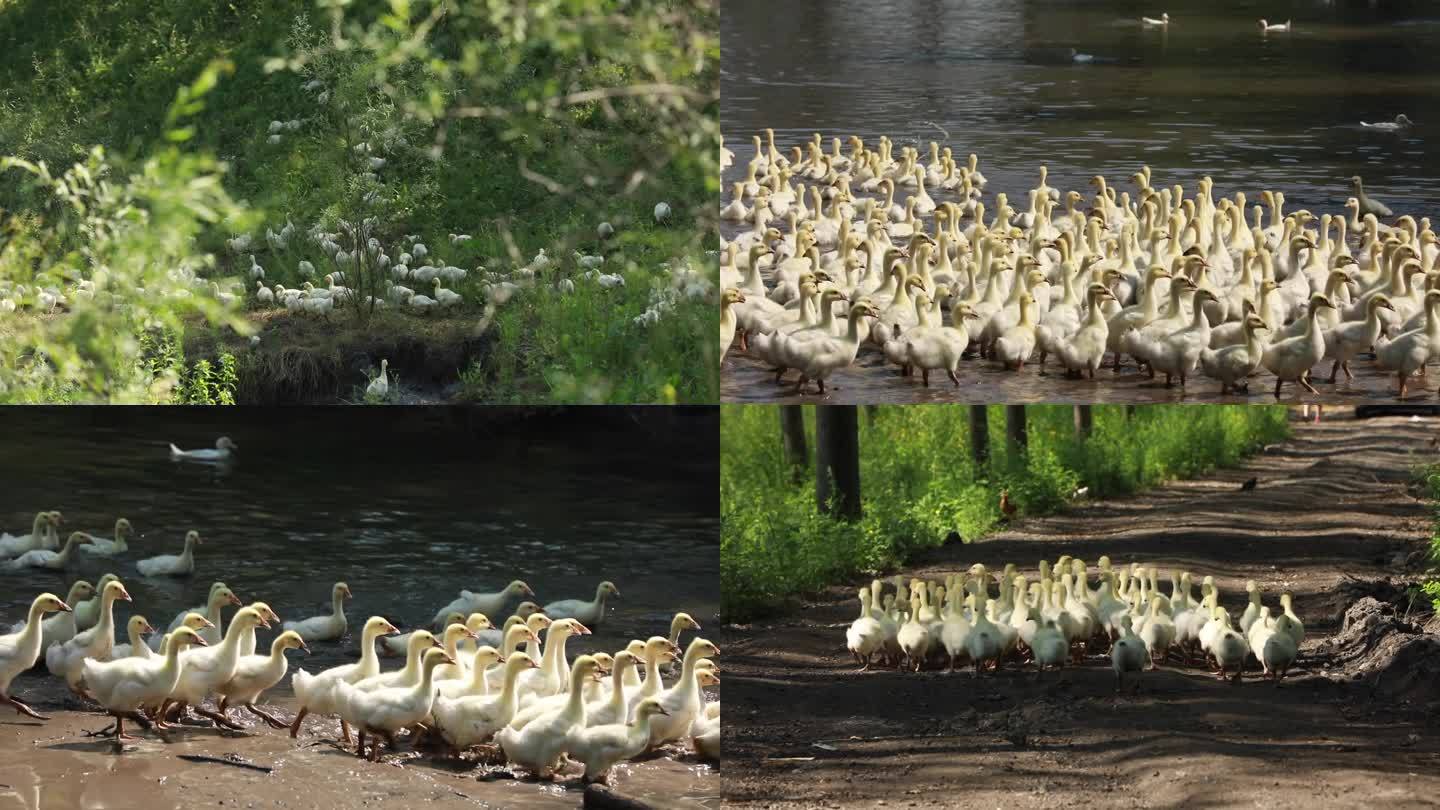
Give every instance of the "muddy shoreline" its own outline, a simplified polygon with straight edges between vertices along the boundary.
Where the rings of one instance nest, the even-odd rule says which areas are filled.
[[[1387,662],[1337,643],[1348,607],[1373,595],[1416,624],[1425,622],[1426,604],[1407,602],[1406,587],[1422,574],[1431,527],[1429,506],[1410,480],[1415,466],[1434,461],[1435,420],[1329,418],[1318,426],[1296,424],[1294,437],[1235,468],[1127,498],[1079,505],[1058,515],[1024,521],[981,543],[938,548],[907,566],[904,573],[935,578],[979,561],[996,568],[1010,560],[1032,570],[1036,559],[1070,552],[1091,561],[1106,553],[1118,564],[1136,560],[1215,576],[1225,607],[1239,610],[1245,579],[1257,579],[1272,603],[1278,590],[1290,589],[1308,633],[1297,665],[1280,688],[1248,674],[1240,687],[1220,682],[1204,668],[1172,661],[1143,677],[1140,695],[1117,697],[1107,657],[1097,656],[1037,681],[1032,668],[1007,665],[999,674],[858,672],[843,646],[844,630],[855,613],[853,584],[838,585],[784,618],[727,628],[720,641],[726,650],[732,721],[724,728],[727,806],[803,807],[904,806],[1036,808],[1062,806],[1133,807],[1435,807],[1440,786],[1433,764],[1440,751],[1440,693],[1428,687],[1400,694],[1377,690]],[[1239,485],[1254,475],[1259,487],[1242,493]]]
[[[113,741],[85,735],[108,725],[108,717],[84,709],[49,677],[28,673],[15,681],[15,693],[51,719],[43,722],[20,716],[7,706],[0,714],[0,808],[53,808],[102,807],[112,809],[220,807],[253,808],[423,807],[436,809],[490,807],[572,810],[581,806],[584,790],[576,766],[554,784],[512,775],[502,764],[481,764],[472,752],[465,763],[414,752],[403,739],[398,752],[386,752],[379,763],[363,761],[340,747],[338,721],[310,716],[298,739],[270,728],[253,715],[232,709],[230,716],[247,729],[242,732],[222,732],[198,723],[172,730],[164,742],[153,734],[126,728],[141,738],[119,749]],[[694,810],[720,807],[720,768],[701,762],[693,753],[669,745],[662,754],[618,766],[611,776],[611,787],[654,807]],[[294,696],[276,689],[264,709],[287,721],[294,717]],[[272,769],[271,773],[214,763],[181,760],[180,754],[230,759]]]

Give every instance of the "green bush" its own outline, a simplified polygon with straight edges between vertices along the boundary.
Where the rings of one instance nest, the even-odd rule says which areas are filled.
[[[1006,447],[1003,407],[990,408],[990,463],[978,469],[970,457],[968,407],[911,406],[865,409],[860,428],[863,517],[854,523],[830,519],[816,511],[812,465],[795,484],[780,446],[778,406],[722,406],[720,495],[722,524],[721,573],[725,616],[736,621],[785,607],[786,600],[862,573],[875,573],[898,565],[917,549],[940,545],[952,531],[969,541],[991,532],[1000,521],[999,492],[1006,489],[1022,514],[1043,514],[1061,508],[1082,485],[1091,497],[1122,495],[1171,479],[1197,476],[1217,467],[1233,466],[1250,453],[1289,434],[1285,408],[1255,406],[1140,406],[1129,416],[1121,406],[1095,406],[1093,433],[1086,442],[1076,440],[1070,406],[1027,406],[1028,453]],[[807,440],[813,448],[813,412],[807,409]]]
[[[1435,524],[1430,545],[1430,554],[1432,565],[1440,567],[1440,464],[1435,464],[1419,469],[1415,475],[1421,482],[1435,512]],[[1430,599],[1433,609],[1440,613],[1440,577],[1433,577],[1420,586],[1421,592]]]
[[[349,257],[372,237],[389,251],[411,234],[468,276],[449,284],[466,302],[448,313],[487,337],[480,361],[462,372],[461,398],[514,401],[716,401],[719,352],[714,341],[716,262],[704,252],[714,247],[718,174],[718,2],[714,0],[531,0],[525,3],[446,0],[278,0],[215,4],[176,0],[97,0],[58,7],[47,0],[0,1],[0,152],[17,158],[0,165],[0,294],[28,314],[41,314],[40,288],[73,292],[95,282],[98,320],[72,316],[0,326],[0,363],[25,372],[0,380],[0,400],[164,401],[177,382],[168,363],[153,368],[135,351],[152,328],[248,334],[268,324],[244,309],[254,296],[249,254],[265,269],[265,284],[301,285],[301,260],[323,272],[339,268],[316,248],[315,232],[336,232]],[[520,279],[535,285],[500,306],[489,291],[525,266],[542,247],[558,261],[551,274]],[[344,268],[357,303],[382,295],[390,278],[358,258]],[[571,253],[605,253],[604,272],[623,275],[626,286],[608,290],[582,283]],[[674,211],[669,223],[655,224],[650,211],[662,199]],[[206,292],[212,281],[239,300],[222,306]],[[602,245],[594,234],[602,219],[615,225],[616,237]],[[560,278],[575,276],[571,295],[552,294]],[[124,300],[141,287],[148,292],[137,309]],[[369,305],[356,305],[350,313],[368,324]],[[290,225],[293,238],[265,239]]]

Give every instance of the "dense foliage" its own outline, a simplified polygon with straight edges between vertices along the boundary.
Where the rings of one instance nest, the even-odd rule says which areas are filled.
[[[1094,406],[1093,434],[1083,443],[1075,437],[1071,406],[1027,406],[1028,452],[1006,444],[1003,407],[990,407],[990,464],[977,469],[969,449],[969,408],[948,406],[910,406],[867,408],[859,421],[863,517],[853,524],[832,519],[816,511],[812,467],[796,482],[783,456],[777,406],[722,406],[721,448],[722,582],[727,617],[737,620],[783,607],[787,598],[809,592],[860,573],[880,572],[903,561],[913,550],[941,544],[952,531],[970,541],[991,531],[1000,519],[999,492],[1007,488],[1020,513],[1042,514],[1062,507],[1079,487],[1088,487],[1087,497],[1119,496],[1170,479],[1193,477],[1219,466],[1229,466],[1288,433],[1285,408],[1253,406],[1140,406],[1130,413],[1122,406]],[[807,430],[813,448],[813,412],[807,411]]]
[[[142,353],[150,330],[215,330],[242,373],[282,364],[253,362],[248,338],[287,313],[256,312],[254,267],[263,268],[265,285],[299,286],[339,270],[353,294],[326,317],[347,321],[345,328],[432,336],[433,329],[397,318],[372,319],[391,283],[390,258],[425,243],[433,264],[468,271],[447,283],[465,302],[443,317],[464,320],[491,344],[473,368],[455,370],[463,398],[491,400],[715,400],[713,261],[704,257],[718,175],[718,4],[711,0],[286,0],[217,4],[172,0],[93,0],[59,5],[41,0],[0,0],[0,154],[17,157],[0,176],[0,292],[19,312],[0,314],[3,399],[169,401],[175,381],[146,376],[158,364]],[[605,258],[602,272],[623,280],[602,286],[578,267],[574,251]],[[602,241],[595,230],[602,220],[614,224],[615,237]],[[659,223],[651,212],[660,201],[672,211]],[[261,340],[257,353],[284,341]]]
[[[1430,547],[1430,558],[1433,566],[1440,567],[1440,464],[1434,464],[1419,469],[1416,475],[1436,514]],[[1440,577],[1432,572],[1431,578],[1420,585],[1420,590],[1431,603],[1434,610],[1440,614]]]

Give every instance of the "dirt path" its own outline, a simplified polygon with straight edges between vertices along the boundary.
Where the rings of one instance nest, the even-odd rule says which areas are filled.
[[[1072,553],[1090,562],[1107,553],[1117,565],[1137,561],[1213,575],[1231,612],[1244,606],[1244,579],[1257,579],[1273,604],[1280,589],[1290,589],[1308,633],[1298,666],[1280,689],[1256,679],[1236,687],[1217,681],[1201,668],[1166,667],[1146,675],[1139,696],[1116,698],[1107,656],[1037,682],[1029,667],[971,679],[970,674],[857,672],[844,646],[844,629],[856,613],[855,584],[832,588],[798,614],[775,622],[728,628],[725,668],[731,706],[725,727],[726,802],[772,806],[1077,807],[1440,807],[1440,729],[1428,704],[1375,698],[1369,678],[1356,679],[1331,642],[1347,606],[1365,593],[1395,594],[1390,582],[1420,570],[1431,528],[1427,506],[1408,485],[1413,467],[1435,459],[1436,420],[1380,419],[1355,422],[1346,415],[1317,426],[1296,424],[1293,438],[1250,460],[1244,467],[1159,488],[1132,498],[1078,505],[1060,515],[1026,520],[982,543],[938,548],[904,573],[934,578],[983,562],[996,570],[1011,560],[1031,572],[1037,560]],[[1259,487],[1243,493],[1239,485],[1254,475]]]

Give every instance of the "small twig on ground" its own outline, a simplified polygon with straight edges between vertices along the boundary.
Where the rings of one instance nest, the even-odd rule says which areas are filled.
[[[195,762],[221,764],[246,769],[257,771],[268,774],[273,772],[272,768],[232,759],[199,755],[182,754],[176,756],[183,760]]]
[[[593,783],[585,788],[582,807],[586,810],[650,810],[653,806],[643,801],[623,794],[611,788]]]

